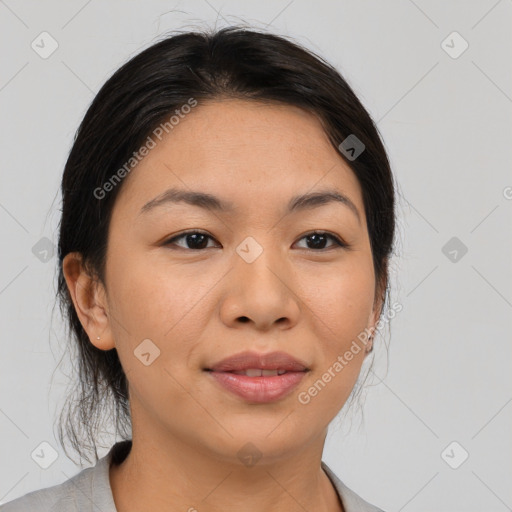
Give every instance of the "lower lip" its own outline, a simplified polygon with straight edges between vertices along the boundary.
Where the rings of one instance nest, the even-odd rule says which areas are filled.
[[[228,372],[223,372],[209,371],[213,378],[223,387],[234,394],[248,401],[259,403],[265,403],[274,402],[288,395],[301,381],[305,377],[306,371],[296,372],[288,372],[281,375],[266,377],[251,377],[244,375],[240,375]]]

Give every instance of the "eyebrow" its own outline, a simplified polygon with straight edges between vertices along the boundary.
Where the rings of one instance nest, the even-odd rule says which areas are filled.
[[[175,188],[170,188],[160,195],[144,204],[140,211],[140,215],[146,213],[166,204],[183,202],[191,205],[200,207],[211,211],[226,212],[232,212],[235,208],[233,203],[219,198],[211,194],[197,191],[192,191]],[[330,189],[317,191],[303,194],[294,197],[289,201],[287,209],[288,213],[310,209],[335,202],[347,206],[355,215],[359,223],[361,222],[360,214],[357,208],[350,198],[336,190]]]

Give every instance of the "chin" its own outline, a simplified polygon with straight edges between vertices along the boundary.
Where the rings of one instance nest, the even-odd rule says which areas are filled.
[[[258,413],[249,414],[244,418],[235,418],[232,422],[224,423],[224,427],[233,437],[223,431],[225,435],[221,435],[222,439],[217,438],[211,447],[224,458],[232,459],[234,453],[237,458],[251,457],[260,458],[267,462],[288,456],[299,451],[316,437],[315,432],[308,433],[303,424],[286,419],[288,412],[278,415],[269,413],[265,419]],[[210,437],[207,444],[212,444]],[[318,427],[319,434],[323,428]]]

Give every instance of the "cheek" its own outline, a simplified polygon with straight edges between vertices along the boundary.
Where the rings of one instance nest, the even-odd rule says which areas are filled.
[[[111,323],[120,360],[132,388],[140,396],[145,396],[150,402],[156,389],[164,393],[168,390],[167,401],[179,401],[183,389],[179,382],[185,382],[194,365],[192,361],[203,344],[208,322],[213,314],[215,305],[208,300],[208,295],[224,274],[217,269],[199,270],[197,265],[183,265],[179,268],[160,256],[153,259],[132,254],[122,258],[117,255],[130,253],[114,250],[109,261],[108,287],[114,316]],[[152,360],[154,352],[157,356],[147,368],[138,355],[149,352]],[[171,375],[178,381],[173,381]]]
[[[363,254],[359,254],[349,260],[342,262],[337,269],[329,268],[323,275],[321,271],[315,273],[314,277],[307,277],[303,282],[303,299],[311,313],[312,319],[321,334],[320,338],[326,341],[325,346],[328,352],[345,350],[345,345],[350,345],[351,341],[368,326],[368,320],[372,311],[375,289],[373,269],[370,262]]]
[[[148,263],[148,258],[132,256],[121,259],[112,254],[109,287],[114,310],[132,337],[141,338],[154,338],[164,342],[169,338],[184,336],[193,339],[195,329],[200,331],[203,321],[200,316],[206,319],[202,308],[197,307],[207,294],[215,280],[215,276],[208,272],[199,272],[194,265],[178,268],[161,259]]]
[[[318,344],[316,368],[307,383],[301,388],[303,403],[309,399],[315,411],[323,411],[324,416],[335,415],[343,405],[350,394],[359,375],[365,354],[365,345],[358,336],[368,327],[368,321],[372,311],[374,292],[374,277],[371,259],[360,253],[353,258],[342,263],[337,272],[330,268],[327,276],[317,272],[314,280],[309,278],[304,281],[304,299],[308,307],[315,339]]]
[[[169,404],[169,410],[186,409],[190,404],[190,395],[185,391],[188,374],[188,362],[200,345],[208,315],[201,301],[213,285],[204,277],[199,280],[197,270],[177,271],[172,267],[164,264],[148,264],[147,259],[134,256],[119,258],[114,250],[111,256],[108,278],[109,296],[113,314],[111,323],[119,356],[130,386],[130,397],[137,396],[137,403],[144,403],[156,413],[162,403]],[[150,353],[144,363],[144,355]],[[197,416],[198,410],[192,412]]]

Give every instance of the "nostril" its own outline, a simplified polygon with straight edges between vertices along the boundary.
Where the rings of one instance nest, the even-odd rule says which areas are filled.
[[[250,318],[243,316],[239,318],[240,321],[244,323],[246,323],[250,320],[248,319]]]

